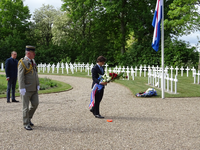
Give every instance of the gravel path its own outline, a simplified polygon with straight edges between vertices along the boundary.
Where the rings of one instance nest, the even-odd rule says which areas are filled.
[[[196,150],[200,149],[200,98],[168,98],[163,100],[159,98],[135,98],[127,88],[115,83],[111,83],[106,87],[104,97],[101,103],[101,114],[106,119],[98,119],[93,116],[88,107],[90,101],[91,79],[63,76],[40,75],[40,77],[47,77],[56,80],[66,82],[73,86],[73,89],[65,92],[39,95],[40,103],[32,121],[35,125],[32,131],[27,131],[23,128],[22,121],[22,103],[19,97],[15,98],[21,102],[7,104],[5,98],[0,99],[0,149],[13,150],[70,150],[95,149],[108,150],[112,149],[121,150],[125,149],[148,150]],[[114,122],[107,122],[107,119],[112,119]]]

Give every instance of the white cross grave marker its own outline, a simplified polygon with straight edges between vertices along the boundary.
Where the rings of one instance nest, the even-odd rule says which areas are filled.
[[[105,67],[105,71],[107,74],[107,69],[108,65],[106,62]]]
[[[56,67],[57,69],[57,75],[59,73],[60,63],[58,62]]]
[[[175,84],[175,94],[177,94],[177,84],[178,80],[176,75],[174,80]]]
[[[170,79],[171,81],[171,93],[173,93],[173,77],[172,75]]]
[[[187,73],[187,77],[188,77],[188,73],[190,69],[189,70],[188,65],[186,69]]]
[[[136,65],[135,70],[135,76],[137,76],[137,70],[138,70]]]
[[[180,68],[181,72],[181,76],[183,76],[183,72],[184,70],[183,66]]]
[[[200,84],[199,80],[200,72],[199,70],[197,74],[198,76],[198,84]]]
[[[134,80],[134,70],[132,66],[131,67],[131,72],[132,80]]]
[[[165,68],[165,73],[168,74],[168,70],[169,68],[167,65]]]
[[[5,70],[4,69],[4,65],[5,64],[1,63],[1,71]]]
[[[87,67],[88,77],[90,73],[90,67],[88,63]]]
[[[65,64],[67,74],[69,73],[69,69],[68,71],[69,67],[67,61]]]
[[[171,69],[171,79],[173,76],[173,69],[174,69],[171,65],[170,71]]]
[[[87,70],[89,65],[89,64],[88,62],[85,66],[85,72],[89,71]]]
[[[179,69],[177,65],[175,69],[176,71],[176,76],[178,76],[178,71]]]
[[[169,83],[170,77],[169,79],[169,74],[167,74],[167,79],[166,77],[167,81],[167,90],[169,93]]]
[[[73,64],[70,63],[70,69],[72,73],[73,75],[74,73],[74,68]]]
[[[195,85],[196,81],[196,70],[194,69],[193,71],[194,83]],[[192,69],[191,68],[191,70],[192,70]]]
[[[146,70],[146,65],[144,65],[144,70],[143,68],[144,72],[144,77],[146,77],[146,73],[147,69]]]
[[[55,66],[54,62],[51,67],[52,67],[52,73],[54,73]]]
[[[37,68],[38,66],[38,73],[40,73],[40,70],[41,64],[38,64]]]
[[[51,72],[50,71],[51,66],[50,63],[47,65],[47,73]]]
[[[129,81],[129,76],[130,70],[129,72],[129,67],[127,65],[127,69],[126,67],[127,71],[126,70],[127,74],[128,79]]]
[[[62,74],[64,74],[64,71],[63,71],[65,67],[64,68],[64,63],[62,61],[61,66],[62,70]]]
[[[141,76],[142,70],[142,66],[141,65],[139,71],[140,69],[140,78]]]
[[[194,70],[196,74],[196,69],[194,67],[190,70],[192,70],[193,78],[194,76]]]
[[[47,63],[43,64],[43,74],[46,70],[46,64]]]

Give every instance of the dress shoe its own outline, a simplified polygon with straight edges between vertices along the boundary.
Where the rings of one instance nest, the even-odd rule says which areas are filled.
[[[100,115],[95,115],[96,118],[103,119],[104,117]]]
[[[14,99],[14,100],[11,101],[13,102],[20,102]]]
[[[32,130],[32,128],[28,125],[24,127],[26,130]]]
[[[9,101],[7,101],[7,103],[12,103]]]
[[[30,126],[34,126],[34,125],[30,120]]]

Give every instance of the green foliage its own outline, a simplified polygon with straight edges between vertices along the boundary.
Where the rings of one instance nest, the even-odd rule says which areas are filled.
[[[27,32],[30,23],[26,20],[30,19],[31,15],[29,14],[29,10],[27,6],[24,6],[23,1],[24,0],[14,0],[16,1],[10,0],[1,0],[0,3],[0,34],[0,39],[4,39],[9,35],[13,35],[13,30],[15,29],[20,32],[20,33],[23,37],[26,30]]]
[[[6,92],[7,86],[5,84],[1,83],[0,84],[0,94],[5,94]]]
[[[40,90],[44,90],[57,87],[57,83],[52,81],[51,79],[45,78],[41,78],[39,79],[40,83]]]
[[[165,29],[173,28],[173,29],[176,33],[177,34],[183,35],[184,34],[190,34],[190,33],[195,31],[200,30],[199,21],[200,23],[200,14],[198,9],[200,4],[199,0],[174,0],[169,6],[170,10],[168,11],[168,15],[170,18],[170,20],[166,19],[164,23],[165,23]]]
[[[44,5],[40,8],[35,10],[33,17],[34,23],[32,28],[34,33],[34,38],[36,38],[37,42],[36,44],[40,46],[49,46],[52,42],[52,27],[56,18],[62,14],[60,10],[55,9],[54,6],[48,5],[46,5],[42,4]]]
[[[62,58],[66,56],[66,54],[62,48],[56,45],[50,44],[52,45],[46,46],[41,46],[37,48],[36,55],[35,59],[37,63],[55,63],[60,62]]]
[[[0,51],[1,55],[0,56],[0,61],[6,62],[4,61],[11,56],[11,53],[13,50],[17,52],[18,54],[18,58],[16,59],[19,59],[23,57],[24,57],[25,52],[25,48],[27,40],[22,38],[20,35],[20,32],[16,30],[13,30],[13,31],[12,35],[8,35],[4,40],[2,38],[0,41]]]
[[[25,45],[29,42],[26,37],[27,33],[30,31],[29,28],[30,22],[28,22],[28,19],[30,19],[30,16],[28,7],[24,5],[22,0],[14,0],[16,1],[8,0],[1,0],[0,3],[0,51],[0,61],[5,61],[10,55],[13,50],[17,51],[18,55],[18,57],[22,57],[24,55],[25,49]]]
[[[199,57],[199,52],[197,51],[195,47],[192,47],[188,44],[190,43],[186,43],[183,41],[179,41],[176,39],[172,40],[172,41],[169,39],[166,40],[165,49],[165,65],[167,65],[175,67],[177,66],[180,67],[182,66],[186,68],[188,66],[190,68],[194,66],[197,70]]]
[[[197,51],[195,47],[191,47],[188,43],[186,43],[183,41],[179,41],[176,39],[172,40],[169,38],[165,40],[164,54],[164,62],[165,66],[170,66],[177,67],[175,66],[182,67],[180,66],[187,67],[193,67],[193,66],[197,69],[199,56]],[[139,42],[135,42],[129,49],[128,53],[132,59],[133,60],[132,63],[128,64],[129,65],[138,66],[141,64],[152,65],[156,65],[161,66],[161,54],[160,52],[156,52],[150,47],[145,46],[147,45],[140,45],[140,43]],[[121,62],[127,62],[127,60],[126,59],[122,59]],[[149,43],[146,44],[150,44],[150,41]]]
[[[152,24],[153,13],[155,9],[156,1],[126,0],[103,0],[99,1],[91,0],[63,0],[62,8],[63,12],[49,5],[44,5],[33,13],[33,21],[28,21],[30,18],[28,7],[23,5],[23,0],[2,0],[0,3],[0,15],[4,17],[0,17],[0,62],[4,62],[6,58],[10,57],[10,51],[17,50],[19,59],[24,56],[24,49],[27,44],[36,45],[36,55],[35,59],[37,63],[74,62],[95,63],[98,56],[103,55],[108,59],[107,63],[112,66],[119,65],[137,66],[141,64],[156,65],[160,65],[161,61],[160,50],[156,53],[151,47],[152,38],[154,29],[151,24]],[[200,3],[196,0],[169,0],[164,2],[165,26],[165,51],[166,65],[184,66],[189,65],[196,67],[198,61],[196,57],[195,48],[190,48],[188,44],[182,41],[172,40],[168,40],[182,34],[189,33],[190,31],[199,29],[199,16],[196,5]],[[168,55],[174,57],[169,59]]]
[[[7,89],[7,85],[8,81],[6,80],[6,76],[4,75],[0,75],[0,94],[6,94]],[[15,86],[16,92],[18,92],[18,90],[19,86],[17,82],[16,84],[16,88]]]

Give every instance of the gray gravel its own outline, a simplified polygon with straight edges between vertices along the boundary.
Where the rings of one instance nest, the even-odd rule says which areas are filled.
[[[15,98],[21,102],[7,104],[5,98],[0,99],[0,149],[17,150],[50,150],[97,149],[104,150],[109,149],[117,149],[121,150],[125,149],[148,150],[196,150],[200,150],[200,98],[168,98],[164,99],[156,98],[135,98],[129,90],[125,87],[115,83],[111,83],[106,87],[104,97],[101,103],[101,114],[106,119],[98,119],[93,116],[88,107],[90,100],[91,84],[92,80],[83,78],[60,76],[40,75],[40,77],[48,77],[52,79],[62,81],[68,83],[73,86],[73,89],[65,92],[39,95],[40,103],[32,121],[35,125],[32,131],[27,131],[23,128],[22,117],[22,102],[19,97]],[[114,122],[107,122],[107,119],[112,119]]]

